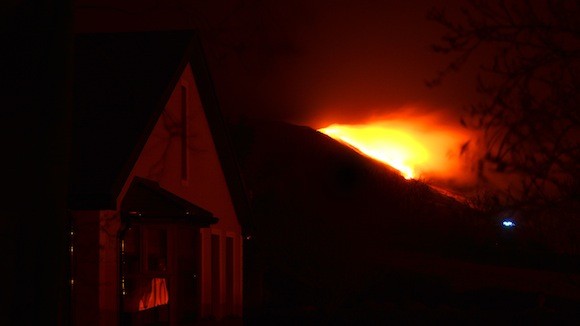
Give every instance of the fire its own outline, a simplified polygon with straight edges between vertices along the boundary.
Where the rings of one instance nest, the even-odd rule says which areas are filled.
[[[324,133],[333,138],[344,142],[358,149],[365,154],[389,165],[400,171],[403,176],[408,179],[413,178],[417,176],[417,165],[422,164],[428,160],[429,154],[425,147],[423,146],[410,135],[403,131],[382,126],[372,125],[362,125],[354,126],[334,124],[326,128],[319,129],[320,132]]]
[[[465,168],[464,163],[459,156],[459,147],[469,138],[466,132],[458,127],[453,127],[448,124],[439,122],[435,119],[423,117],[406,117],[402,119],[380,119],[357,125],[333,124],[317,130],[327,135],[351,146],[368,156],[387,164],[396,169],[407,179],[430,178],[441,179],[452,179],[465,178]]]

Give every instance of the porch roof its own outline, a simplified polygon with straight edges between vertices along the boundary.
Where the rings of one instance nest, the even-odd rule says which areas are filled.
[[[208,226],[217,222],[218,218],[214,217],[212,213],[160,187],[158,183],[144,178],[135,177],[121,205],[121,210],[122,218],[126,220],[153,221],[169,221],[176,222],[181,221],[195,224],[201,226]]]

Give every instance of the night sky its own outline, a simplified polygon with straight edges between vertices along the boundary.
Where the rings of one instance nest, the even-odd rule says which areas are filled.
[[[195,27],[201,31],[211,69],[224,114],[230,118],[245,117],[275,119],[318,128],[331,123],[356,123],[397,111],[403,108],[443,114],[445,120],[454,124],[458,121],[460,108],[476,99],[473,65],[446,79],[443,84],[433,89],[427,88],[424,83],[435,76],[437,70],[442,69],[451,57],[433,53],[429,47],[445,33],[442,27],[426,19],[427,11],[434,6],[448,6],[451,13],[457,9],[455,1],[418,0],[389,2],[376,0],[362,1],[261,1],[257,0],[243,1],[176,1],[169,2],[128,0],[121,3],[110,0],[91,1],[80,0],[75,3],[75,32],[163,30]]]

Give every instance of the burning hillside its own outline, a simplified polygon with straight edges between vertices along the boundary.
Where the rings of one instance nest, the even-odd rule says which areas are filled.
[[[414,138],[404,131],[375,124],[354,126],[346,125],[338,125],[334,124],[326,128],[319,129],[319,131],[335,139],[343,142],[359,150],[363,153],[369,156],[385,163],[397,169],[407,179],[415,178],[420,174],[419,167],[427,162],[429,158],[429,154],[426,148],[419,143]]]
[[[248,231],[252,240],[244,242],[246,282],[255,282],[268,293],[267,302],[277,309],[281,307],[293,312],[304,307],[327,307],[329,297],[333,308],[336,302],[335,298],[350,300],[355,292],[356,299],[376,301],[376,307],[402,307],[412,295],[418,303],[436,293],[454,302],[462,302],[471,292],[464,292],[465,286],[512,286],[519,290],[534,291],[551,282],[560,286],[558,274],[546,282],[535,270],[519,277],[512,266],[530,266],[536,261],[534,257],[522,253],[518,246],[528,245],[526,238],[520,238],[523,228],[499,224],[496,220],[428,186],[420,180],[406,179],[394,169],[310,128],[279,122],[247,120],[231,127],[241,169],[252,205],[252,220]],[[417,142],[431,155],[431,148],[418,138]],[[543,269],[552,261],[540,259]],[[265,282],[259,275],[267,275]],[[505,298],[501,292],[497,298]]]
[[[400,118],[385,118],[372,120],[361,124],[333,124],[317,130],[355,149],[363,154],[386,164],[396,169],[407,179],[419,179],[443,187],[450,182],[468,184],[472,182],[473,177],[465,160],[460,154],[462,146],[469,140],[469,135],[466,130],[443,123],[432,117],[404,117]]]
[[[253,121],[236,127],[235,139],[241,166],[257,217],[263,209],[268,212],[264,220],[270,223],[270,215],[278,216],[274,223],[281,224],[287,214],[294,228],[298,222],[296,215],[310,222],[330,218],[336,223],[340,221],[348,224],[347,229],[352,229],[352,217],[365,216],[359,225],[376,230],[387,228],[386,233],[408,224],[414,236],[425,231],[424,237],[436,234],[436,228],[446,232],[458,225],[473,221],[463,216],[472,214],[463,204],[426,185],[422,180],[406,179],[396,170],[329,137],[308,127],[262,121]],[[468,231],[462,230],[462,237]]]

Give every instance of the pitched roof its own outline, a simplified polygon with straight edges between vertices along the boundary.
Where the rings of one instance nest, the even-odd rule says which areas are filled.
[[[185,67],[190,63],[218,154],[239,217],[248,213],[248,206],[235,157],[233,153],[198,36],[193,30],[144,32],[80,34],[76,36],[74,42],[74,70],[71,160],[70,205],[71,209],[115,209],[117,197]]]

